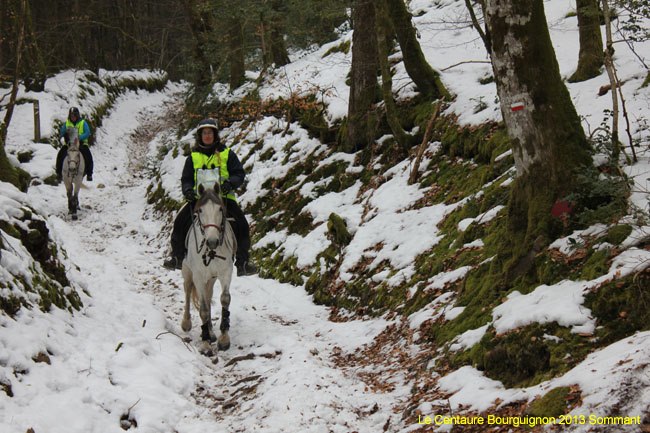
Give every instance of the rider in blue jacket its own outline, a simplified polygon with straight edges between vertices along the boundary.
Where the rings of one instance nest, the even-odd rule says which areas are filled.
[[[257,267],[249,261],[250,237],[250,228],[245,216],[237,202],[234,190],[243,184],[245,179],[245,172],[242,164],[236,154],[228,147],[221,143],[218,133],[218,125],[214,119],[205,119],[198,123],[196,143],[185,163],[181,177],[182,192],[187,201],[177,214],[171,236],[172,255],[164,262],[163,266],[170,269],[180,269],[185,253],[185,239],[192,223],[192,212],[198,196],[196,183],[197,171],[201,169],[219,169],[221,181],[221,189],[228,216],[234,219],[231,223],[237,242],[236,260],[237,276],[250,275],[257,272]]]
[[[66,134],[67,128],[76,128],[78,132],[80,144],[80,151],[84,157],[85,165],[85,174],[88,181],[92,181],[93,167],[93,162],[92,155],[89,148],[88,140],[91,134],[90,127],[86,121],[81,118],[79,110],[76,106],[69,109],[67,121],[60,126],[59,137],[66,139],[66,145],[62,146],[57,155],[56,164],[56,170],[57,178],[60,182],[62,175],[63,162],[67,154],[68,147],[67,142],[68,139]]]

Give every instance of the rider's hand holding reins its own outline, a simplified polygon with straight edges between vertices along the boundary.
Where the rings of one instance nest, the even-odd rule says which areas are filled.
[[[231,192],[232,192],[233,189],[233,185],[232,184],[229,180],[225,180],[220,186],[222,194],[226,195]]]

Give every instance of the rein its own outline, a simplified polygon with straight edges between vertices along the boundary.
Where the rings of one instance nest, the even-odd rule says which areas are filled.
[[[222,260],[226,260],[226,258],[217,254],[216,249],[223,245],[226,229],[225,225],[226,221],[226,215],[223,206],[220,206],[220,210],[222,215],[221,225],[211,224],[203,224],[199,215],[195,212],[193,215],[193,227],[196,249],[196,253],[199,254],[206,244],[206,238],[205,233],[206,229],[211,227],[216,229],[219,233],[219,239],[217,247],[214,249],[207,248],[202,255],[203,263],[207,267],[213,259],[218,258]],[[198,241],[198,237],[196,233],[197,224],[200,229],[200,233],[204,237],[199,245]]]

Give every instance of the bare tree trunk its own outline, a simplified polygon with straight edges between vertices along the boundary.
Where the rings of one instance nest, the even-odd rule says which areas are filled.
[[[242,85],[245,81],[244,39],[242,24],[241,19],[236,16],[230,17],[228,30],[229,40],[229,51],[228,55],[230,68],[229,81],[229,86],[232,91]]]
[[[46,78],[46,73],[44,60],[38,45],[34,31],[31,10],[27,2],[25,13],[25,50],[28,60],[23,68],[23,79],[26,90],[39,92],[44,90]]]
[[[417,39],[416,31],[411,22],[411,14],[409,13],[403,0],[383,0],[391,17],[398,41],[402,51],[404,63],[407,72],[418,88],[418,90],[429,98],[433,100],[441,98],[450,99],[450,94],[443,84],[437,72],[435,72],[427,62]]]
[[[9,9],[8,4],[9,0],[0,0],[0,77],[3,77],[8,71],[8,67],[6,59],[9,57],[9,45],[8,47],[9,33]]]
[[[617,165],[620,152],[620,147],[618,125],[619,113],[618,90],[618,82],[615,75],[613,60],[613,56],[614,52],[612,35],[611,31],[610,14],[608,0],[602,0],[605,21],[606,37],[606,48],[604,61],[606,70],[610,81],[612,100],[612,127],[611,131],[612,151],[612,162]]]
[[[573,75],[569,78],[569,82],[575,82],[584,81],[599,75],[601,66],[603,66],[603,45],[600,27],[598,0],[577,0],[577,13],[579,32],[580,45],[579,58],[577,69]]]
[[[577,174],[593,169],[589,152],[590,148],[567,89],[562,81],[548,30],[544,9],[543,0],[535,0],[524,2],[513,0],[486,0],[484,14],[490,40],[492,65],[503,117],[511,140],[517,175],[510,202],[508,220],[513,240],[514,258],[527,253],[531,247],[547,241],[554,226],[550,209],[556,202],[574,192]]]
[[[376,23],[375,7],[372,0],[355,0],[353,8],[353,19],[354,27],[352,47],[352,56],[351,79],[346,136],[344,147],[346,151],[355,151],[365,147],[373,140],[371,124],[371,109],[376,99],[378,87],[377,82],[378,58],[377,54]]]
[[[6,107],[5,117],[0,125],[0,181],[8,182],[22,190],[27,190],[27,183],[23,175],[22,171],[12,165],[7,156],[5,149],[6,138],[13,114],[18,91],[19,81],[19,73],[21,65],[26,23],[27,19],[26,14],[28,6],[26,0],[17,0],[17,5],[13,8],[18,20],[16,23],[16,35],[15,58],[13,82],[9,101]]]
[[[391,47],[391,39],[389,35],[394,34],[389,17],[387,15],[385,7],[380,4],[376,5],[377,19],[376,27],[377,31],[378,57],[381,72],[382,84],[382,94],[384,102],[387,120],[394,137],[402,151],[406,152],[409,146],[409,137],[401,126],[395,101],[392,92],[392,77],[388,60]]]
[[[196,83],[200,88],[209,85],[212,81],[212,65],[206,51],[210,41],[210,37],[213,27],[213,22],[210,13],[210,5],[203,0],[179,0],[185,11],[194,40],[194,57],[197,63]]]
[[[286,1],[284,0],[274,0],[271,2],[272,14],[272,18],[270,24],[270,47],[272,60],[276,67],[284,66],[290,62],[285,43],[283,33],[285,18],[287,12]]]

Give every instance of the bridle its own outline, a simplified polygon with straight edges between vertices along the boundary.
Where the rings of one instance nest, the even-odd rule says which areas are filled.
[[[226,228],[225,224],[227,220],[226,214],[223,205],[219,206],[222,217],[220,225],[212,224],[203,224],[203,223],[198,212],[193,212],[193,226],[196,249],[198,255],[205,246],[205,250],[202,255],[203,265],[208,266],[213,259],[218,258],[224,261],[226,258],[217,254],[216,250],[223,245],[225,236]],[[213,249],[206,246],[206,231],[210,227],[215,228],[219,234],[219,238],[217,246]],[[201,235],[204,237],[199,245],[198,238],[196,234],[196,229],[198,225]]]

